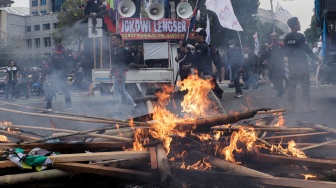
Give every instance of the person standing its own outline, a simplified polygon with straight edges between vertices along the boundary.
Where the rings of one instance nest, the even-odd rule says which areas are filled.
[[[10,93],[11,95],[11,99],[13,99],[17,96],[16,91],[17,93],[18,78],[19,74],[18,73],[18,69],[16,66],[14,61],[12,60],[10,60],[9,63],[9,68],[8,66],[5,70],[6,74],[7,72],[5,80],[6,88],[5,99],[7,100]]]
[[[257,58],[254,53],[250,51],[249,46],[245,45],[243,48],[244,59],[244,63],[243,66],[245,74],[243,79],[245,83],[244,82],[245,86],[241,89],[249,89],[251,85],[252,87],[253,85],[253,89],[257,89],[258,87],[256,75],[257,73]]]
[[[233,82],[235,86],[235,96],[233,97],[238,98],[243,97],[243,94],[242,89],[240,83],[240,74],[242,71],[242,64],[243,58],[241,49],[237,47],[235,41],[232,39],[231,39],[228,44],[229,44],[229,48],[227,54],[227,61],[231,68],[233,76]]]
[[[223,79],[222,81],[222,74],[223,62],[222,64],[223,59],[219,52],[219,48],[216,46],[214,46],[213,49],[212,58],[217,71],[215,78],[217,79],[218,78],[219,83],[222,83]]]
[[[65,102],[66,106],[65,106],[64,110],[71,110],[72,108],[71,96],[67,82],[67,78],[68,68],[69,64],[72,63],[72,58],[71,54],[68,54],[64,52],[64,48],[62,49],[58,49],[57,53],[55,53],[52,57],[48,71],[46,80],[50,83],[49,84],[47,95],[47,103],[45,109],[45,110],[50,111],[52,110],[52,101],[55,94],[59,88],[61,89],[63,93],[65,98]]]
[[[197,44],[195,47],[195,51],[193,55],[191,57],[192,67],[193,67],[200,78],[209,79],[213,79],[212,76],[212,65],[211,50],[205,40],[207,35],[205,29],[201,28],[197,28],[194,33],[194,39]],[[213,91],[214,90],[210,90],[208,96],[211,101],[216,104],[219,113],[224,114],[225,114],[225,112],[220,102],[220,101]]]
[[[110,79],[112,79],[113,83],[113,93],[115,105],[113,111],[113,115],[121,115],[123,110],[121,107],[122,107],[122,103],[123,99],[134,108],[134,107],[138,106],[136,104],[128,93],[126,92],[125,87],[126,76],[127,64],[127,57],[128,53],[124,46],[122,44],[122,36],[118,34],[114,34],[112,37],[112,43],[113,47],[111,52],[112,54],[111,55],[113,63],[113,67],[110,72]]]
[[[270,46],[269,59],[268,61],[270,73],[270,78],[274,86],[274,87],[277,91],[277,95],[275,96],[276,98],[281,97],[285,93],[283,85],[283,81],[286,80],[284,59],[285,55],[284,47],[284,43],[278,41],[279,35],[275,32],[274,31],[271,35],[272,42]]]
[[[303,101],[305,102],[305,112],[310,112],[315,110],[310,105],[310,79],[308,62],[306,56],[306,54],[312,58],[322,64],[322,59],[318,58],[312,51],[308,45],[306,44],[306,40],[303,34],[298,32],[301,28],[300,23],[297,17],[291,17],[287,22],[288,26],[291,28],[291,32],[286,35],[284,39],[284,43],[286,50],[286,54],[288,58],[289,78],[288,98],[289,104],[289,110],[294,112],[295,108],[295,92],[297,84],[299,83],[301,84]]]
[[[187,48],[187,43],[184,41],[183,41],[180,47],[181,50],[177,58],[175,59],[178,64],[179,68],[179,70],[180,80],[182,81],[187,78],[191,73],[191,63],[190,61],[191,53]]]

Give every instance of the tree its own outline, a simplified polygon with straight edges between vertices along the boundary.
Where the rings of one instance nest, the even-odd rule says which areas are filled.
[[[5,66],[9,65],[7,64],[10,59],[15,59],[19,58],[25,54],[22,54],[23,51],[24,53],[25,42],[24,40],[17,36],[13,36],[7,35],[5,36],[0,38],[0,68],[1,66]]]
[[[306,39],[309,43],[312,43],[317,42],[321,34],[319,31],[320,29],[320,25],[316,20],[316,15],[314,14],[311,19],[311,23],[309,28],[307,28],[304,32]]]
[[[52,36],[53,40],[57,43],[60,41],[62,41],[67,45],[80,41],[85,37],[87,36],[87,32],[86,25],[81,23],[83,21],[84,17],[84,13],[82,9],[80,7],[84,2],[84,0],[66,0],[62,5],[61,10],[57,17],[59,21],[58,20],[57,26],[57,30],[53,32]]]

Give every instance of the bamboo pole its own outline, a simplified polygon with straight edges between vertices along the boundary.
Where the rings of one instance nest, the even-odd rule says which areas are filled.
[[[336,139],[329,141],[320,143],[305,147],[301,148],[298,148],[302,151],[315,148],[326,145],[334,143],[336,143]]]
[[[121,120],[109,118],[96,116],[87,115],[71,113],[66,112],[56,111],[55,112],[54,110],[49,113],[64,115],[74,116],[78,117],[89,118],[103,120],[110,121],[121,122],[121,123],[130,122],[128,121]],[[45,109],[30,107],[31,106],[26,106],[18,104],[15,104],[1,101],[3,102],[0,102],[1,103],[12,106],[15,106],[24,108],[34,110],[41,111],[45,111]],[[140,125],[143,123],[139,122],[133,122],[135,121],[131,122],[135,125]]]
[[[298,137],[313,136],[320,135],[329,134],[329,132],[316,132],[314,133],[295,134],[287,135],[273,136],[262,138],[265,140],[277,139],[288,138]]]
[[[110,127],[106,128],[102,128],[90,130],[80,132],[72,133],[65,135],[63,135],[51,137],[46,138],[37,140],[36,141],[26,142],[25,144],[40,142],[43,142],[49,140],[58,138],[62,138],[70,136],[79,135],[85,135],[92,132],[96,132],[104,130],[115,129],[114,127]],[[125,138],[114,136],[110,136],[110,138],[112,138],[116,140],[127,141],[131,141],[134,139],[129,138]]]
[[[0,134],[2,134],[10,137],[19,139],[27,141],[35,141],[40,139],[40,138],[32,136],[30,136],[17,132],[11,132],[3,130],[0,130]]]
[[[52,128],[44,127],[29,126],[19,125],[9,125],[8,127],[18,128],[27,129],[33,129],[42,130],[58,132],[71,133],[78,133],[78,131],[69,130],[65,129]],[[106,138],[115,139],[115,137],[110,135],[99,134],[93,133],[90,133],[86,134],[86,135],[94,137]],[[130,128],[123,128],[121,129],[113,130],[117,135],[118,133],[119,132],[123,132],[125,130],[133,130]],[[35,139],[38,140],[39,138]],[[114,126],[113,129],[115,129]]]
[[[274,109],[272,110],[262,111],[258,111],[257,114],[271,114],[275,113],[284,112],[287,110],[285,109]]]
[[[8,175],[0,176],[0,185],[5,186],[5,185],[9,185],[20,184],[29,182],[33,181],[44,180],[54,178],[64,177],[73,175],[74,173],[64,171],[56,169],[53,169],[51,170],[42,171],[38,172],[33,172],[20,174]]]
[[[255,170],[239,165],[229,162],[226,161],[212,156],[207,155],[198,151],[197,151],[194,150],[189,153],[192,155],[198,156],[200,158],[207,158],[211,165],[216,166],[216,167],[226,171],[230,172],[234,174],[250,176],[257,177],[274,177],[272,176]]]
[[[0,108],[0,111],[3,111],[15,113],[29,115],[45,117],[48,117],[62,119],[76,121],[87,122],[96,123],[113,124],[120,124],[118,128],[125,127],[129,126],[130,121],[120,121],[122,120],[115,121],[97,120],[87,119],[79,118],[75,118],[63,116],[52,115],[46,114],[35,113],[27,112],[20,111],[7,109],[4,108]]]
[[[294,128],[282,127],[284,128],[276,127],[264,127],[260,128],[258,127],[254,127],[252,128],[256,131],[261,131],[278,132],[286,132],[291,133],[308,132],[312,132],[316,130],[312,128]],[[239,127],[212,127],[211,129],[215,130],[228,131],[235,131],[239,130]]]

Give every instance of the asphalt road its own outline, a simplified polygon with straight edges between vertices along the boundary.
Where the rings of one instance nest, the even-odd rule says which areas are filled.
[[[89,129],[98,128],[109,124],[93,123],[65,120],[52,117],[42,117],[45,115],[50,115],[52,114],[41,113],[35,110],[9,105],[1,102],[5,102],[38,108],[44,108],[46,103],[43,96],[32,96],[29,100],[22,99],[8,100],[4,100],[4,96],[0,94],[0,108],[4,109],[8,109],[28,112],[37,114],[42,116],[36,116],[10,112],[0,110],[0,122],[9,121],[16,125],[26,125],[42,127],[52,127],[52,121],[57,128],[61,128],[77,130],[81,131]],[[284,112],[285,125],[290,126],[297,125],[297,121],[303,121],[314,124],[321,124],[336,128],[336,116],[335,112],[336,98],[336,86],[325,85],[318,88],[311,86],[311,100],[312,106],[316,108],[316,112],[310,113],[303,113],[303,104],[301,96],[301,89],[297,88],[296,112],[292,113]],[[241,111],[245,109],[270,108],[274,109],[281,108],[287,108],[287,93],[281,98],[274,98],[276,91],[269,87],[261,87],[256,90],[244,90],[244,97],[238,99],[234,98],[234,93],[232,88],[228,88],[226,83],[219,85],[225,90],[221,101],[226,112],[235,111]],[[110,96],[88,96],[85,91],[81,93],[72,93],[73,110],[65,112],[112,118],[111,110],[113,106]],[[138,116],[146,114],[146,108],[145,103],[141,102],[136,112],[131,112],[131,107],[125,106],[123,110],[124,114],[123,119],[128,119],[129,115]],[[64,99],[63,95],[59,95],[53,103],[53,111],[63,111],[64,103]],[[36,132],[43,134],[48,134],[51,132],[40,131]],[[256,115],[255,118],[261,117],[260,115]]]

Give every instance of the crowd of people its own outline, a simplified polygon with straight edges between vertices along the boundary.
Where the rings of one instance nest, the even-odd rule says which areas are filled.
[[[211,80],[214,87],[209,93],[209,98],[218,108],[218,112],[225,113],[222,107],[219,99],[222,98],[223,90],[220,86],[227,76],[230,82],[235,88],[235,98],[243,97],[243,89],[257,89],[261,80],[267,85],[273,85],[276,92],[275,97],[282,97],[285,93],[285,89],[288,88],[288,98],[290,110],[294,110],[295,106],[295,90],[298,83],[300,83],[303,91],[302,98],[306,105],[306,111],[313,111],[310,105],[310,93],[309,89],[310,81],[310,72],[307,59],[306,54],[310,56],[316,64],[323,63],[317,54],[320,50],[319,44],[315,42],[313,50],[307,45],[304,35],[298,32],[300,29],[300,21],[295,17],[288,20],[288,25],[292,31],[286,35],[283,42],[279,42],[279,35],[274,31],[270,36],[271,41],[269,45],[261,45],[258,54],[250,50],[249,46],[245,45],[241,49],[233,39],[228,42],[228,47],[224,54],[219,52],[219,47],[209,45],[205,40],[207,36],[205,29],[199,28],[194,31],[194,46],[182,40],[179,42],[180,50],[175,60],[179,68],[178,72],[181,82],[194,72],[201,78]],[[64,61],[68,65],[75,59],[69,54],[65,52],[63,45],[60,44],[57,49],[57,53],[52,56],[50,60],[44,59],[40,68],[18,68],[12,59],[6,69],[6,80],[5,99],[13,98],[18,98],[23,94],[27,100],[32,90],[41,94],[45,94],[47,103],[45,109],[52,110],[52,101],[58,89],[61,89],[65,97],[66,109],[72,109],[71,101],[71,97],[68,85],[69,66],[64,65]],[[143,68],[147,66],[143,61],[143,50],[139,47],[136,51],[129,42],[123,45],[122,35],[117,34],[112,35],[112,43],[113,47],[110,53],[114,63],[113,69],[110,72],[110,78],[113,82],[113,86],[112,90],[115,107],[112,113],[119,114],[123,112],[121,106],[124,101],[133,107],[137,106],[133,99],[125,90],[126,72],[129,68]],[[71,81],[73,82],[77,89],[82,89],[82,85],[84,78],[84,71],[79,61],[72,70],[74,77]],[[44,85],[48,86],[46,93]]]

